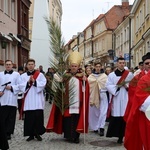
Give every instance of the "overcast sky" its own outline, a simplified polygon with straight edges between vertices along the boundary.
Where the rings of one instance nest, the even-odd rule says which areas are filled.
[[[61,0],[62,4],[63,13],[62,18],[62,33],[66,43],[71,39],[73,35],[77,35],[77,32],[81,32],[89,25],[91,21],[99,16],[99,14],[103,14],[107,12],[112,6],[117,5],[121,5],[122,0]],[[129,0],[129,4],[133,4],[134,0]]]

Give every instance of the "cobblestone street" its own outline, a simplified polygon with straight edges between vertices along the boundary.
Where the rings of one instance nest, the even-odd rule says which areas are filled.
[[[112,138],[100,137],[99,134],[97,134],[93,132],[89,132],[89,133],[85,135],[85,144],[84,143],[84,135],[82,134],[81,133],[80,139],[80,143],[78,144],[69,143],[64,140],[63,135],[58,135],[54,133],[46,133],[41,137],[43,138],[42,142],[35,140],[33,140],[29,142],[26,141],[27,137],[23,137],[23,122],[22,120],[18,120],[18,115],[17,115],[15,131],[14,134],[9,142],[10,150],[125,150],[125,147],[124,149],[123,145],[116,144],[117,139],[116,138]],[[47,124],[49,113],[51,106],[48,102],[46,102],[45,109],[45,125]],[[107,124],[106,127],[107,129]]]

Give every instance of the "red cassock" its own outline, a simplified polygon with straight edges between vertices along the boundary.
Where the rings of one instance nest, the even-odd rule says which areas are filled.
[[[131,108],[133,102],[136,89],[138,81],[139,81],[141,77],[145,75],[145,71],[143,71],[145,70],[141,71],[138,75],[134,76],[134,78],[130,81],[128,91],[128,102],[125,113],[124,118],[125,121],[127,122],[127,121]]]
[[[88,131],[88,121],[89,105],[89,86],[88,81],[86,81],[85,88],[85,106],[84,103],[84,94],[82,90],[82,81],[83,81],[81,77],[77,77],[79,80],[80,89],[79,90],[80,94],[80,98],[79,115],[79,119],[78,124],[76,130],[76,131],[80,133],[85,133],[83,132],[87,133]],[[52,107],[48,121],[46,128],[47,132],[54,132],[58,134],[62,134],[63,132],[62,125],[63,127],[63,117],[66,117],[72,115],[70,114],[69,113],[69,109],[67,109],[64,113],[64,115],[62,115],[58,107],[54,104],[53,103]],[[85,117],[85,127],[84,124],[84,115]],[[85,116],[84,113],[84,105],[85,107]]]
[[[127,150],[143,150],[144,147],[144,150],[150,150],[150,121],[146,118],[145,113],[139,110],[141,106],[149,95],[150,95],[150,90],[145,90],[148,88],[150,88],[150,72],[147,73],[149,74],[144,75],[138,82],[135,93],[135,95],[132,100],[132,103],[131,108],[129,114],[127,118],[125,136],[124,145]]]

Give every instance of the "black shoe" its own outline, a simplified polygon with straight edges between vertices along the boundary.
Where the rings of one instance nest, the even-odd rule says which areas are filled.
[[[103,136],[104,136],[104,128],[100,128],[100,134],[98,135]]]
[[[118,144],[122,144],[123,142],[122,138],[119,138],[117,142]]]
[[[73,144],[74,143],[78,144],[80,142],[79,139],[80,138],[76,138],[73,140]]]
[[[37,134],[36,136],[35,134],[35,138],[39,141],[42,141],[42,137],[41,136]]]
[[[11,140],[11,135],[7,135],[7,140]]]
[[[30,137],[25,140],[28,141],[28,142],[34,139],[34,136],[28,136]]]
[[[98,133],[98,130],[94,130],[94,133]]]

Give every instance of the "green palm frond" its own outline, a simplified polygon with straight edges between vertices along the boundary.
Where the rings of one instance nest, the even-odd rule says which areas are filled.
[[[130,82],[131,81],[123,81],[120,83],[116,85],[119,87],[121,87]]]
[[[70,80],[72,76],[68,74],[66,74],[67,66],[68,68],[67,61],[68,53],[66,53],[66,51],[64,47],[64,40],[63,40],[60,27],[52,20],[48,21],[50,20],[47,18],[45,18],[46,21],[48,26],[50,41],[50,49],[51,57],[49,58],[50,66],[53,67],[56,72],[57,79],[56,80],[54,76],[53,83],[52,81],[53,88],[51,89],[54,96],[54,101],[55,105],[59,108],[62,114],[64,114],[64,111],[71,105],[75,103],[73,100],[75,92],[74,89],[74,83],[69,84]],[[66,92],[69,91],[69,93]],[[70,95],[72,96],[69,96]]]

